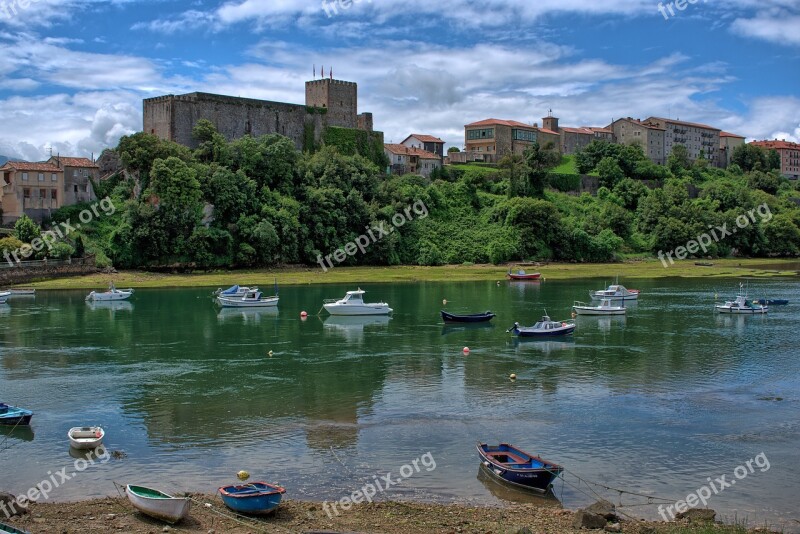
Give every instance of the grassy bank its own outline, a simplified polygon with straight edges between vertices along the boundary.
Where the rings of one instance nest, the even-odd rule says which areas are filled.
[[[491,281],[504,279],[507,267],[492,265],[424,267],[415,266],[334,268],[325,273],[318,267],[263,270],[220,271],[189,274],[161,274],[138,271],[127,271],[113,274],[101,273],[80,277],[50,280],[28,285],[41,289],[88,289],[102,288],[113,282],[119,287],[149,288],[184,287],[224,287],[235,283],[270,287],[276,278],[281,285],[332,284],[348,284],[394,282]],[[635,261],[611,264],[549,264],[526,269],[530,272],[538,269],[546,280],[564,280],[582,278],[599,278],[609,281],[617,275],[623,285],[626,280],[674,277],[707,278],[728,278],[751,277],[757,278],[798,276],[797,261],[753,259],[726,259],[714,261],[712,267],[698,266],[692,261],[678,262],[666,269],[658,260]]]

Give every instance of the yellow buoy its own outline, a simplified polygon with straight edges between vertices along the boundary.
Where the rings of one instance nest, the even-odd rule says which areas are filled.
[[[241,470],[237,473],[237,477],[242,481],[245,481],[250,478],[250,474],[246,471],[245,470]]]

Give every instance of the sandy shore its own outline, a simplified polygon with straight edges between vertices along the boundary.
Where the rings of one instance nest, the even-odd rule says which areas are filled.
[[[286,500],[274,516],[264,519],[235,518],[215,496],[193,495],[194,502],[188,519],[172,527],[139,514],[123,498],[109,498],[71,503],[44,503],[31,505],[29,514],[14,520],[12,524],[29,530],[33,534],[123,533],[142,534],[165,532],[181,532],[210,534],[281,533],[376,533],[396,534],[457,533],[566,534],[582,532],[571,528],[575,513],[565,510],[520,504],[507,507],[476,507],[459,505],[389,502],[358,505],[339,516],[328,517],[320,503]],[[731,527],[622,521],[622,533],[680,534],[745,533],[744,529]]]

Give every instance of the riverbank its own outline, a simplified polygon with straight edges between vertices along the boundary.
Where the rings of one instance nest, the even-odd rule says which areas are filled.
[[[281,505],[275,516],[265,519],[234,518],[217,497],[193,494],[194,503],[189,517],[174,527],[148,518],[135,511],[125,498],[109,498],[71,503],[53,503],[31,504],[29,515],[16,519],[13,525],[29,529],[33,534],[90,533],[124,532],[128,534],[149,534],[159,532],[174,532],[236,534],[269,532],[280,533],[383,533],[387,534],[480,533],[507,533],[568,534],[588,531],[573,529],[574,512],[525,504],[519,504],[506,507],[481,507],[401,502],[386,502],[357,505],[340,515],[327,514],[320,503],[290,500]],[[622,521],[621,532],[635,534],[744,534],[750,531],[742,527],[701,524]],[[762,529],[751,532],[770,532]]]
[[[356,284],[398,282],[443,282],[504,280],[507,267],[491,265],[459,265],[435,267],[405,266],[387,267],[342,267],[323,272],[319,267],[296,267],[281,269],[221,271],[185,274],[163,274],[140,271],[124,271],[116,273],[100,273],[84,276],[43,281],[30,285],[39,289],[93,289],[106,287],[112,282],[119,288],[227,287],[235,283],[246,285],[257,285],[263,288],[271,288],[276,278],[280,285],[335,284]],[[798,260],[758,259],[723,259],[713,261],[711,266],[697,264],[693,261],[678,262],[666,269],[659,260],[632,261],[610,264],[575,264],[552,263],[526,268],[529,272],[540,271],[545,280],[561,280],[581,278],[600,278],[610,282],[617,276],[623,284],[630,279],[649,279],[673,277],[696,278],[745,278],[798,277]]]

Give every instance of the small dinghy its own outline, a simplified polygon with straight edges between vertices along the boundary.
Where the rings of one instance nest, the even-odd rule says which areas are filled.
[[[279,486],[261,482],[246,483],[248,484],[224,486],[218,489],[224,503],[228,508],[236,512],[249,515],[266,515],[275,511],[279,505],[286,490]]]
[[[179,522],[188,515],[191,505],[191,501],[188,497],[180,498],[173,497],[165,493],[154,489],[141,486],[126,485],[126,495],[133,506],[142,513],[149,516],[166,522],[172,524]]]
[[[522,338],[537,338],[558,337],[573,334],[576,327],[574,321],[564,321],[560,322],[551,320],[549,316],[543,316],[542,320],[538,322],[532,327],[524,327],[515,322],[513,326],[507,330],[516,336]]]
[[[113,283],[112,283],[107,291],[103,292],[99,292],[93,291],[87,296],[85,300],[90,302],[103,301],[116,301],[125,300],[131,297],[134,293],[134,289],[116,289]]]
[[[29,531],[23,530],[12,526],[5,523],[0,522],[0,534],[30,534]]]
[[[29,425],[32,417],[34,415],[32,411],[12,406],[4,403],[0,403],[0,425],[20,426]]]
[[[99,426],[93,427],[77,427],[71,428],[68,432],[68,437],[71,447],[77,450],[90,450],[99,447],[102,443],[106,432]]]
[[[442,310],[441,315],[443,320],[448,323],[473,323],[488,322],[492,320],[496,315],[490,311],[487,311],[483,313],[462,315],[454,314]]]
[[[494,446],[478,442],[477,447],[482,463],[488,472],[501,481],[512,486],[543,493],[547,492],[553,482],[564,470],[561,466],[525,452],[511,445],[504,443]]]

